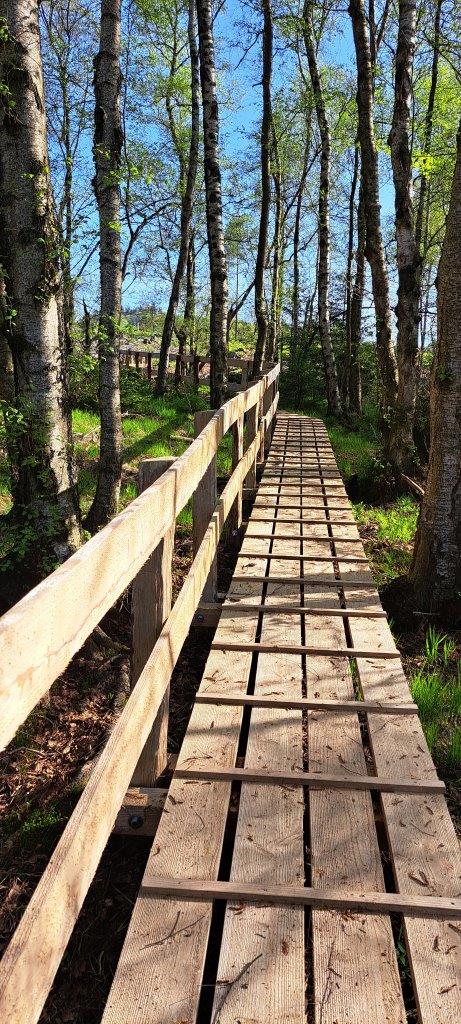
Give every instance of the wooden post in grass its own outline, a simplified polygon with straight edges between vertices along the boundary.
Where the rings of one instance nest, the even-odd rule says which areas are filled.
[[[174,520],[171,527],[138,574],[133,583],[132,598],[133,641],[131,686],[134,687],[151,653],[171,609],[172,599],[172,565],[175,525]],[[131,782],[131,786],[152,786],[167,765],[167,745],[169,698],[169,690],[167,690],[150,734],[138,762]],[[140,462],[138,486],[139,493],[145,490],[159,478],[174,462],[175,458],[149,458]]]
[[[244,423],[242,414],[232,426],[232,472],[236,469],[244,453],[243,438],[244,440]],[[240,486],[238,493],[229,515],[229,532],[231,537],[235,535],[241,527],[242,521],[242,486]]]
[[[195,491],[192,500],[193,534],[193,553],[195,557],[209,524],[217,503],[217,460],[215,455]],[[217,602],[217,559],[215,556],[201,599],[206,602]],[[198,436],[215,414],[213,410],[202,410],[195,413],[194,418],[194,436]]]
[[[152,354],[150,351],[147,355],[147,377],[150,382],[152,379]]]

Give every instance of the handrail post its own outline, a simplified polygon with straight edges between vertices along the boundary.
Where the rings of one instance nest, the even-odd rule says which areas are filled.
[[[207,529],[217,504],[217,459],[215,455],[211,461],[193,495],[192,502],[193,532],[193,555],[195,556]],[[203,601],[213,603],[217,601],[217,560],[215,556],[202,597]],[[214,410],[202,410],[196,412],[194,416],[194,436],[198,436],[215,414]]]
[[[257,423],[258,429],[260,428],[262,419],[264,415],[265,409],[265,394],[263,394],[258,403]],[[257,461],[257,468],[262,466],[264,463],[264,439],[262,436],[260,445],[258,450]]]
[[[172,600],[172,565],[175,525],[174,519],[170,528],[134,580],[132,594],[132,622],[133,634],[131,686],[134,687],[151,653],[156,641],[171,610]],[[152,786],[167,765],[167,742],[169,707],[169,692],[168,688],[147,741],[141,754],[131,781],[132,786]],[[138,484],[139,494],[153,484],[175,462],[175,458],[150,458],[140,462]]]
[[[243,441],[244,431],[244,422],[242,413],[232,425],[232,472],[236,469],[244,453]],[[229,515],[229,532],[231,536],[236,535],[242,524],[242,484],[239,488],[238,494]]]
[[[256,402],[248,411],[246,415],[246,424],[247,428],[246,433],[246,449],[248,449],[256,437],[258,428],[258,402]],[[244,488],[254,490],[256,487],[256,474],[257,456],[255,459],[244,482]]]

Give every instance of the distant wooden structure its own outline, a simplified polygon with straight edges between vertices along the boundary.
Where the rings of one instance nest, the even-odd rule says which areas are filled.
[[[196,384],[209,384],[209,355],[180,355],[174,351],[169,352],[169,366],[173,365],[174,371],[179,362],[179,376],[181,380]],[[160,353],[146,348],[137,348],[123,346],[120,350],[120,358],[124,365],[135,368],[151,381],[155,376],[155,371]],[[252,359],[235,357],[231,356],[228,361],[229,371],[239,379],[235,382],[229,382],[228,391],[230,395],[246,389],[251,379],[252,369]]]
[[[233,1024],[237,1021],[305,1024],[307,998],[310,1024],[404,1024],[410,997],[421,1024],[457,1024],[461,1018],[459,961],[461,945],[460,855],[454,829],[390,630],[378,596],[322,421],[277,413],[279,366],[197,425],[197,439],[159,476],[149,460],[141,494],[125,511],[1,620],[0,740],[7,742],[120,593],[134,579],[136,681],[129,699],[6,952],[0,968],[0,1019],[11,1024],[36,1023],[113,824],[123,833],[155,835],[102,1024]],[[171,673],[189,629],[213,620],[217,629],[168,794],[156,783]],[[215,561],[219,537],[227,517],[239,525],[243,487],[255,494],[256,467],[268,454],[231,585],[222,605],[216,592]],[[176,516],[194,492],[194,561],[176,603],[170,611],[171,541]],[[215,460],[218,443],[229,429],[233,432],[233,472],[218,500],[215,488]],[[412,975],[402,975],[402,941]]]

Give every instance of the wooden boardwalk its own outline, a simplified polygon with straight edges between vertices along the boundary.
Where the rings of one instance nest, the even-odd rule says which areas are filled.
[[[452,916],[450,900],[461,891],[459,849],[442,791],[437,793],[437,777],[366,559],[324,426],[319,420],[280,414],[254,506],[149,859],[104,1016],[104,1024],[404,1024],[408,1020],[429,1024],[459,1024],[461,1017],[460,970],[461,920]]]

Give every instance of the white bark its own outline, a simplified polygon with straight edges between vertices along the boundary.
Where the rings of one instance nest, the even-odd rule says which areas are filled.
[[[70,411],[66,385],[66,361],[62,315],[63,294],[59,254],[59,239],[50,181],[37,0],[0,0],[0,14],[7,34],[0,51],[0,72],[4,90],[0,119],[0,258],[5,284],[5,308],[9,311],[4,327],[13,356],[15,375],[16,403],[25,415],[26,430],[17,440],[18,493],[22,505],[35,510],[37,529],[50,530],[57,558],[63,559],[80,541],[79,516],[73,464]]]

